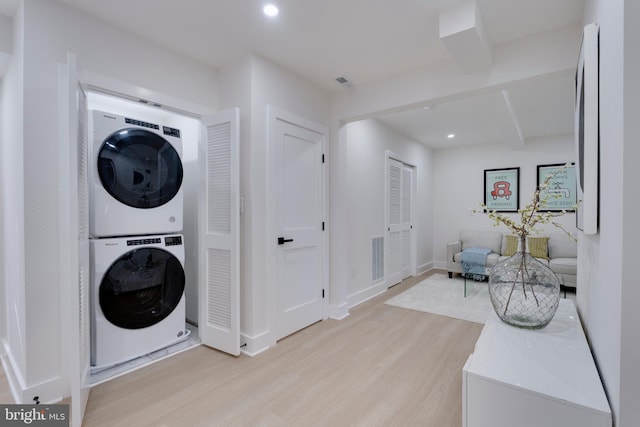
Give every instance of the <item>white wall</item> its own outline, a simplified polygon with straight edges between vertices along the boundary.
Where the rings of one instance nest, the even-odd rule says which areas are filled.
[[[638,402],[640,395],[640,372],[637,367],[640,356],[640,341],[638,337],[638,325],[640,325],[640,312],[636,303],[640,300],[640,288],[637,284],[638,259],[637,243],[640,239],[640,230],[637,219],[640,208],[640,196],[623,197],[622,250],[623,265],[622,270],[621,309],[621,380],[618,425],[623,427],[632,425],[640,420],[640,406]],[[640,106],[637,101],[640,97],[640,85],[637,78],[640,74],[640,54],[638,53],[637,42],[640,38],[640,28],[637,24],[640,20],[640,2],[633,0],[625,0],[624,19],[624,90],[624,111],[623,186],[622,195],[638,194],[637,184],[640,180],[640,169],[638,165],[640,158],[640,146],[637,142],[637,137],[640,133]]]
[[[332,286],[332,317],[341,318],[348,314],[346,293],[341,292],[347,288],[350,278],[350,268],[346,251],[349,246],[349,225],[344,214],[349,205],[349,198],[345,191],[349,166],[346,124],[393,111],[438,103],[479,93],[505,88],[514,82],[557,73],[573,73],[580,43],[581,30],[577,25],[538,34],[495,46],[493,66],[490,71],[464,74],[455,66],[445,62],[431,66],[427,69],[412,70],[377,83],[357,87],[337,93],[332,99],[331,184],[331,220],[333,228],[331,232]],[[435,262],[444,261],[445,240],[457,235],[453,228],[459,228],[458,223],[446,233],[439,231],[442,222],[436,218],[433,225],[434,233],[433,253]],[[437,197],[436,190],[440,178],[437,173],[438,155],[434,154],[433,163],[434,167],[433,184],[435,199],[449,203],[448,198]],[[470,206],[464,206],[462,216],[457,220],[463,223]],[[437,205],[436,212],[440,212],[440,203],[433,202]],[[510,160],[506,153],[503,158]],[[500,162],[496,167],[504,165]]]
[[[23,141],[24,127],[23,107],[24,99],[23,93],[24,73],[23,41],[21,37],[13,37],[12,58],[3,77],[2,106],[2,123],[0,130],[2,136],[1,159],[2,164],[1,173],[3,222],[2,227],[2,243],[4,251],[4,268],[2,280],[7,289],[1,289],[6,296],[6,314],[5,312],[6,333],[3,329],[3,345],[10,364],[14,366],[16,381],[25,383],[25,337],[21,332],[25,329],[24,288],[24,213],[23,150],[19,141]],[[15,15],[13,27],[16,33],[21,33],[23,28],[23,10],[19,7]]]
[[[30,396],[37,395],[45,402],[69,395],[61,375],[61,365],[67,359],[59,342],[60,313],[58,305],[50,302],[57,301],[60,289],[57,258],[51,255],[64,250],[65,242],[58,241],[58,164],[49,159],[58,159],[58,63],[66,63],[66,52],[75,52],[83,69],[156,93],[160,93],[214,110],[218,105],[216,71],[157,46],[150,42],[103,23],[56,1],[31,0],[21,4],[14,19],[13,56],[5,77],[4,102],[11,102],[11,109],[3,108],[3,122],[10,125],[2,130],[5,142],[10,140],[11,144],[3,144],[3,164],[11,165],[10,169],[2,168],[12,179],[3,179],[3,186],[11,182],[10,193],[5,192],[3,202],[11,211],[5,210],[3,239],[6,247],[12,247],[11,254],[5,253],[5,279],[10,287],[7,293],[9,311],[7,348],[24,399],[30,402]]]
[[[330,123],[330,106],[328,93],[312,84],[302,76],[295,74],[259,55],[253,55],[252,104],[252,122],[251,185],[253,196],[251,201],[256,213],[253,224],[254,266],[252,288],[252,294],[256,301],[253,323],[253,333],[270,332],[269,338],[275,345],[275,328],[277,300],[275,296],[277,292],[276,274],[277,252],[276,238],[277,224],[277,206],[272,180],[275,176],[273,151],[275,147],[268,146],[270,125],[267,120],[268,107],[273,106],[283,111],[328,128]]]
[[[32,12],[28,14],[30,24],[26,32],[36,45],[28,47],[38,49],[32,54],[43,59],[65,62],[67,52],[75,53],[78,57],[79,65],[86,70],[97,73],[153,91],[160,92],[181,99],[202,105],[217,108],[218,100],[216,70],[207,65],[198,62],[155,44],[151,41],[105,23],[58,1],[30,0],[25,3]]]
[[[446,243],[457,240],[461,229],[509,231],[505,226],[494,228],[493,223],[483,214],[472,214],[470,210],[479,208],[479,204],[484,201],[484,169],[520,167],[520,208],[524,207],[529,202],[537,184],[537,165],[562,164],[575,161],[575,148],[572,134],[544,139],[526,140],[524,148],[515,150],[504,144],[496,144],[479,147],[466,147],[434,150],[434,231],[433,242],[434,262],[438,268],[446,268]],[[569,213],[557,219],[569,232],[576,233],[574,213]],[[543,233],[563,233],[550,224],[540,228]]]
[[[637,103],[640,90],[637,80],[640,57],[637,51],[637,44],[640,34],[636,24],[640,17],[638,2],[631,0],[587,0],[585,10],[584,23],[598,22],[600,29],[600,186],[599,234],[594,236],[582,236],[579,245],[578,284],[578,308],[614,414],[615,425],[620,427],[635,426],[640,418],[640,372],[637,367],[640,356],[640,341],[638,335],[640,312],[637,307],[640,295],[637,283],[637,244],[640,234],[636,215],[640,206],[637,195],[637,183],[640,179],[638,164],[640,153],[637,142],[639,109]]]
[[[4,266],[5,262],[5,242],[3,238],[0,238],[0,305],[3,309],[7,307],[6,302],[6,291],[5,270]],[[4,82],[0,77],[0,156],[4,155],[3,150],[5,145],[4,140],[5,136],[3,131],[4,127],[4,116],[3,112],[5,107]],[[0,230],[4,230],[4,189],[2,185],[0,185]],[[2,315],[0,318],[0,346],[6,339],[7,330],[6,327],[6,315]],[[0,160],[0,182],[5,182],[5,176],[3,172],[6,168]],[[4,353],[1,346],[0,348],[0,354]]]
[[[347,178],[346,189],[348,202],[345,212],[349,233],[348,237],[347,262],[349,273],[349,279],[346,283],[348,304],[351,307],[386,289],[386,284],[372,281],[371,238],[385,235],[385,201],[386,173],[385,168],[386,150],[393,152],[401,160],[416,166],[416,209],[414,223],[417,256],[415,265],[420,272],[428,268],[433,258],[431,240],[433,236],[432,169],[432,151],[421,144],[402,135],[374,119],[369,119],[346,124],[347,142]]]
[[[58,64],[66,62],[66,52],[74,52],[92,84],[105,83],[107,89],[129,88],[138,96],[159,96],[197,106],[197,112],[215,111],[219,106],[217,71],[106,24],[56,1],[30,0],[19,7],[14,28],[13,59],[4,81],[11,86],[2,92],[3,105],[11,105],[11,113],[3,109],[3,122],[12,124],[2,129],[3,141],[11,140],[13,144],[3,144],[3,162],[12,165],[11,180],[3,179],[3,184],[11,182],[10,194],[3,193],[3,205],[13,207],[4,218],[3,246],[15,248],[12,256],[6,255],[5,282],[13,284],[7,293],[10,312],[15,313],[8,328],[10,332],[5,342],[12,367],[19,379],[19,400],[29,401],[32,395],[38,394],[42,401],[52,401],[68,394],[60,365],[66,357],[65,350],[60,347],[58,333],[61,316],[57,304],[49,304],[60,293],[57,259],[49,255],[64,249],[65,242],[58,241],[58,175],[57,164],[48,160],[57,157],[58,114],[57,81]],[[242,172],[245,189],[254,188],[246,202],[251,221],[244,231],[243,242],[252,253],[243,275],[251,280],[245,288],[244,326],[247,337],[266,336],[268,345],[276,341],[269,334],[269,310],[263,302],[269,294],[265,282],[267,240],[265,223],[267,170],[266,141],[266,108],[271,104],[327,126],[329,122],[329,95],[298,76],[260,57],[251,56],[248,79],[235,86],[238,91],[225,94],[225,106],[245,105],[249,111],[247,131],[251,138],[243,141],[243,153],[248,159]],[[250,87],[248,99],[246,89],[238,89],[243,83]]]
[[[267,109],[269,105],[324,126],[329,127],[329,94],[305,79],[258,55],[252,54],[234,66],[220,71],[221,107],[241,106],[241,195],[244,200],[244,212],[241,218],[241,259],[241,334],[245,352],[253,354],[275,344],[275,272],[276,236],[269,233],[276,228],[272,223],[275,219],[274,205],[271,200],[276,196],[269,191],[271,174],[269,170],[270,148],[268,144]]]

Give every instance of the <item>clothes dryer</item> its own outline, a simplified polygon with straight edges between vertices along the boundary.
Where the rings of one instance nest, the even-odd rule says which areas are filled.
[[[136,237],[95,239],[90,241],[91,262],[93,267],[91,287],[91,365],[97,370],[121,363],[152,352],[180,341],[187,336],[185,329],[185,301],[184,248],[182,235],[157,235]]]
[[[183,225],[183,194],[181,186],[183,177],[183,167],[181,159],[182,143],[179,129],[96,110],[91,110],[90,115],[90,160],[89,164],[90,206],[90,233],[92,237],[105,237],[172,233],[181,232]]]

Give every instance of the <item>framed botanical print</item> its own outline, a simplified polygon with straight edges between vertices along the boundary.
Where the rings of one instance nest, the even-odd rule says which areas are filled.
[[[575,207],[577,202],[576,175],[576,169],[574,164],[553,164],[549,165],[537,165],[537,184],[539,189],[548,178],[547,186],[541,192],[541,199],[544,201],[539,210],[542,211],[575,211]]]
[[[484,170],[484,203],[487,211],[510,212],[517,212],[519,208],[519,167],[513,167],[515,168],[495,169]]]

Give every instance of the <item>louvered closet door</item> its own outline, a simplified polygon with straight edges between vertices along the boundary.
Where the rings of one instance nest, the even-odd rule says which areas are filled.
[[[199,334],[203,344],[234,355],[240,354],[239,308],[239,199],[238,190],[239,184],[238,165],[239,109],[232,109],[202,119],[203,129],[202,143],[204,186],[200,199],[200,231],[198,307],[199,315]]]
[[[411,275],[411,256],[412,224],[411,211],[413,188],[413,168],[394,159],[388,158],[386,176],[386,209],[387,235],[385,248],[386,272],[386,282],[389,287],[396,284]]]
[[[86,94],[78,84],[76,92],[78,104],[78,151],[77,155],[78,173],[78,212],[79,236],[78,243],[79,259],[78,271],[79,303],[80,347],[81,351],[80,358],[82,368],[81,383],[81,396],[83,408],[83,413],[89,394],[90,350],[90,278],[89,233],[89,203],[88,180],[88,122],[87,99]]]
[[[61,283],[68,284],[69,298],[65,298],[62,307],[65,326],[64,330],[68,335],[68,357],[71,394],[71,426],[81,426],[90,390],[89,382],[90,362],[90,309],[89,292],[90,288],[88,226],[88,186],[87,169],[88,161],[87,100],[86,93],[78,77],[79,72],[75,56],[70,54],[67,59],[66,69],[60,73],[60,96],[64,102],[60,104],[61,134],[59,156],[60,180],[60,261]]]

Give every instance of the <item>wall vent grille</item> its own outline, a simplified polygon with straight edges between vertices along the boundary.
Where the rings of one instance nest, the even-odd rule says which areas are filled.
[[[384,278],[384,237],[381,236],[377,237],[372,237],[372,280],[376,281]]]

